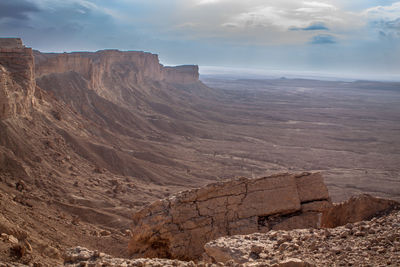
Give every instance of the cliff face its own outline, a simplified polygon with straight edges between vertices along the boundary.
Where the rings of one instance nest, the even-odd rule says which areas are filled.
[[[49,77],[55,78],[73,73],[78,74],[87,84],[88,89],[93,91],[98,95],[120,106],[131,108],[137,105],[138,95],[153,95],[149,91],[154,84],[156,88],[161,88],[159,83],[168,84],[189,84],[198,82],[199,75],[197,66],[189,66],[165,67],[159,63],[158,55],[137,51],[102,50],[95,52],[81,52],[57,54],[50,54],[35,52],[36,76],[39,86],[46,86],[41,82]],[[48,89],[53,90],[52,88],[43,87]],[[68,84],[69,80],[63,83]]]
[[[87,52],[83,52],[56,54],[41,54],[37,57],[36,64],[37,67],[36,72],[37,77],[39,77],[53,73],[63,73],[71,71],[77,72],[87,79],[91,81],[92,86],[95,87],[99,85],[100,80],[103,76],[118,70],[118,66],[124,65],[130,80],[139,83],[146,79],[158,80],[162,80],[162,75],[161,66],[158,60],[158,56],[153,54],[134,51],[123,52],[115,50],[104,50],[93,53]]]
[[[183,84],[196,82],[199,78],[199,70],[197,65],[182,65],[184,66],[169,67],[165,67],[161,70],[163,70],[163,79],[168,82],[175,83],[183,83]]]
[[[37,78],[56,73],[76,72],[83,76],[89,83],[90,88],[95,91],[100,95],[107,98],[111,98],[109,90],[115,83],[126,85],[128,87],[134,85],[140,86],[148,82],[189,83],[194,83],[198,81],[199,75],[197,66],[189,66],[165,67],[159,63],[158,56],[154,54],[136,51],[128,51],[124,52],[116,50],[103,50],[93,53],[87,52],[83,52],[56,54],[47,54],[35,52],[36,66],[36,74]],[[121,91],[116,94],[123,95]]]
[[[34,65],[32,50],[31,48],[24,48],[20,39],[7,38],[5,41],[0,42],[0,119],[3,119],[11,117],[15,115],[27,115],[34,101],[34,95],[36,84],[35,80]]]

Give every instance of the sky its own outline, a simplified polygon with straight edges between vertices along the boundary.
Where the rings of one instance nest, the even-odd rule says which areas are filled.
[[[362,0],[325,0],[321,1],[305,0],[132,0],[0,0],[0,37],[21,37],[27,46],[46,52],[94,51],[102,49],[138,50],[159,54],[161,62],[166,65],[199,64],[200,70],[227,69],[288,72],[301,72],[320,73],[340,76],[375,77],[400,79],[400,1]]]

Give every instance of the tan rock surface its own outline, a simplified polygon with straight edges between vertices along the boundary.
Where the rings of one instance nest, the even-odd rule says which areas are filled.
[[[192,261],[182,261],[176,260],[155,258],[151,259],[147,258],[132,259],[116,258],[98,251],[92,251],[82,247],[77,247],[66,250],[64,257],[64,266],[67,267],[96,266],[121,267],[141,267],[145,266],[152,267],[160,267],[165,266],[169,267],[173,266],[186,267],[217,267],[221,266],[238,267],[315,267],[315,265],[297,258],[288,258],[271,265],[267,264],[266,261],[254,261],[241,264],[236,263],[232,260],[226,263],[219,262],[218,264],[201,261],[194,262]],[[21,267],[26,265],[16,265]]]
[[[370,195],[366,194],[361,194],[363,195],[355,196],[344,202],[335,204],[329,209],[325,210],[322,219],[322,227],[334,227],[344,225],[347,223],[351,223],[355,222],[369,219],[378,214],[392,209],[399,206],[399,203],[395,201],[381,198],[374,197]]]
[[[242,264],[257,263],[263,266],[364,266],[368,264],[372,266],[400,266],[400,210],[394,210],[388,216],[375,217],[370,221],[363,221],[331,229],[306,229],[287,231],[271,231],[267,233],[256,233],[249,235],[240,235],[228,237],[222,237],[206,244],[204,259],[209,262],[221,262],[226,263],[232,261]],[[287,265],[282,265],[285,261]]]
[[[3,48],[23,48],[23,44],[21,39],[19,38],[0,38],[0,47]]]
[[[310,227],[319,227],[321,213],[314,212],[301,213],[301,203],[298,190],[298,181],[303,186],[305,180],[310,181],[312,185],[317,184],[314,192],[310,193],[302,188],[302,195],[306,195],[307,201],[327,199],[327,189],[322,190],[323,180],[321,175],[317,173],[306,173],[296,176],[292,174],[281,174],[255,179],[240,178],[235,180],[211,184],[203,188],[181,192],[173,197],[155,202],[134,215],[133,237],[130,243],[129,249],[132,254],[150,257],[169,257],[183,259],[196,259],[203,253],[203,245],[207,242],[224,235],[251,233],[259,231],[268,231],[275,228],[288,229]],[[313,191],[314,187],[309,185],[308,190]]]
[[[35,87],[36,87],[32,49],[24,47],[20,39],[6,38],[6,40],[0,39],[0,119],[3,119],[11,117],[15,115],[28,115],[30,112],[34,101]]]
[[[327,190],[326,191],[326,186],[320,174],[318,173],[312,173],[314,174],[305,175],[301,175],[297,177],[296,183],[299,196],[301,202],[306,202],[320,200],[325,200],[329,198],[329,194]],[[312,188],[312,190],[309,189]]]
[[[136,51],[102,50],[93,53],[89,52],[80,52],[57,54],[48,54],[35,51],[36,77],[39,78],[52,74],[59,74],[73,72],[80,74],[87,81],[89,88],[93,90],[99,95],[116,103],[124,102],[124,97],[126,88],[119,87],[122,85],[139,86],[149,82],[164,82],[185,84],[190,83],[195,83],[199,81],[198,66],[186,65],[188,66],[165,67],[159,63],[158,55],[145,52]]]
[[[163,67],[162,72],[163,70],[163,79],[168,82],[177,83],[192,83],[198,81],[199,77],[199,70],[198,66],[190,65],[182,65],[184,66],[168,67]]]

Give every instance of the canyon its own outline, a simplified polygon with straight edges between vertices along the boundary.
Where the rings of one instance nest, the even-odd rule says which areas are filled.
[[[363,221],[397,206],[394,202],[379,200],[335,207],[332,202],[341,201],[359,193],[367,193],[400,201],[398,128],[398,84],[326,82],[302,80],[234,81],[199,76],[199,67],[192,65],[169,67],[161,65],[157,56],[148,52],[108,50],[94,52],[44,53],[25,47],[19,38],[0,38],[0,194],[1,202],[0,227],[2,235],[1,260],[36,266],[58,266],[64,263],[63,251],[79,245],[88,248],[70,251],[92,255],[84,260],[112,257],[166,257],[184,260],[200,259],[210,241],[228,235],[289,230],[295,228],[335,227],[351,220],[352,211],[374,208],[371,214],[359,216],[353,221]],[[371,121],[379,125],[371,129]],[[373,88],[384,88],[384,93]],[[154,260],[156,266],[163,261]]]

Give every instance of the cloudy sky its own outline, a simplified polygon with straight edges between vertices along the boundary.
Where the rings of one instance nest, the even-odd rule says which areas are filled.
[[[321,1],[305,0],[107,0],[0,0],[0,37],[21,37],[26,45],[42,51],[92,51],[108,48],[115,48],[123,50],[140,50],[158,53],[163,64],[197,64],[201,66],[212,66],[289,71],[303,71],[329,73],[346,76],[350,74],[368,76],[400,76],[400,1],[380,0],[325,0]]]

